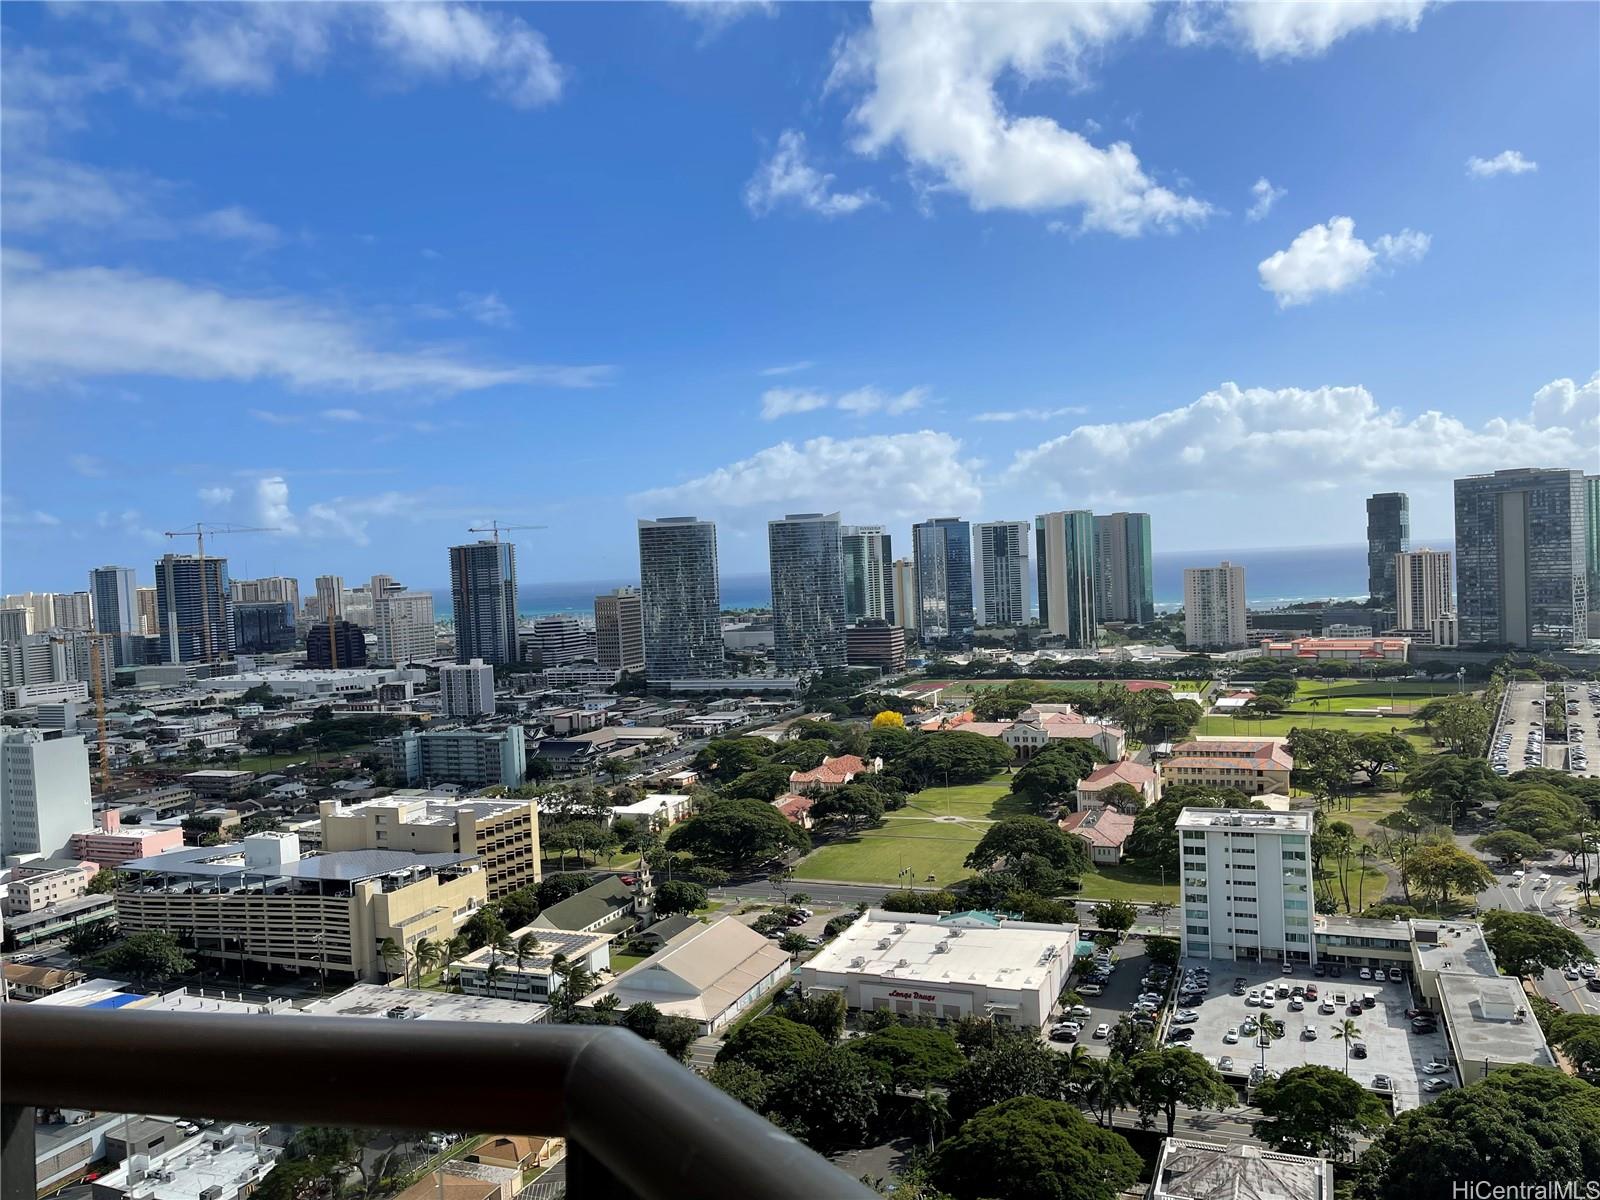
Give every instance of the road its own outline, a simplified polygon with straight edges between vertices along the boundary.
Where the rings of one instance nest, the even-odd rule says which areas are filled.
[[[1570,867],[1560,868],[1546,862],[1529,864],[1520,881],[1510,871],[1496,874],[1496,883],[1477,897],[1478,908],[1539,913],[1560,923],[1582,938],[1591,949],[1600,955],[1600,931],[1592,930],[1572,918],[1572,908],[1582,899],[1577,891],[1578,873]],[[1547,971],[1534,981],[1540,993],[1569,1011],[1600,1015],[1600,993],[1589,991],[1583,980],[1569,981],[1561,971]],[[1541,877],[1549,878],[1545,886],[1539,887]]]

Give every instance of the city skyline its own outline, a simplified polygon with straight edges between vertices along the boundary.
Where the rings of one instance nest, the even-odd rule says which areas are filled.
[[[1222,551],[1359,541],[1364,495],[1406,490],[1418,539],[1450,529],[1451,479],[1513,463],[1558,467],[1600,438],[1593,181],[1600,157],[1594,6],[1394,6],[1319,24],[1300,6],[1271,28],[1127,4],[1090,23],[1081,5],[981,22],[975,9],[748,5],[713,27],[689,5],[647,7],[621,32],[603,11],[579,5],[455,10],[471,36],[443,44],[384,9],[13,7],[6,14],[5,590],[81,588],[87,565],[157,557],[164,530],[210,518],[278,530],[218,545],[240,576],[393,573],[419,587],[442,585],[436,550],[490,519],[550,526],[523,538],[527,580],[630,577],[634,520],[691,511],[718,522],[727,571],[758,571],[766,557],[765,521],[789,511],[828,511],[905,536],[914,522],[951,510],[976,523],[1048,511],[1149,511],[1165,550]],[[895,62],[938,59],[978,106],[909,104]],[[64,449],[62,426],[103,432]],[[953,137],[971,128],[987,154]]]

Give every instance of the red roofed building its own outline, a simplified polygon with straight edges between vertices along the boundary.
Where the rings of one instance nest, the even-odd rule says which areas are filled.
[[[815,798],[793,793],[776,798],[772,803],[789,821],[806,829],[810,829],[813,823],[809,812],[815,803]]]
[[[1290,794],[1290,777],[1295,761],[1285,747],[1283,738],[1215,737],[1182,743],[1174,747],[1172,755],[1161,767],[1162,784],[1179,782],[1234,789],[1249,795],[1272,793]]]
[[[821,788],[825,790],[844,786],[858,775],[875,773],[882,769],[882,759],[874,759],[869,763],[854,755],[845,755],[837,757],[825,757],[818,767],[810,771],[796,771],[791,773],[789,780],[792,789],[798,791],[805,788]]]
[[[1285,641],[1263,640],[1260,644],[1261,657],[1321,662],[1328,661],[1376,662],[1382,661],[1407,662],[1410,639],[1404,637],[1355,638],[1306,637]]]
[[[1062,829],[1075,835],[1085,842],[1092,862],[1098,864],[1119,864],[1122,860],[1124,846],[1134,827],[1134,817],[1109,807],[1098,807],[1084,811],[1075,812],[1059,822]]]
[[[1159,797],[1159,776],[1153,768],[1129,759],[1102,765],[1078,782],[1076,796],[1076,806],[1079,812],[1106,806],[1105,793],[1116,784],[1123,783],[1132,787],[1144,797],[1141,807],[1154,803]]]

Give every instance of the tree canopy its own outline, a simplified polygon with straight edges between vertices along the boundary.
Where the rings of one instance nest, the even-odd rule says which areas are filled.
[[[1254,1126],[1255,1135],[1275,1149],[1292,1153],[1339,1158],[1348,1153],[1353,1137],[1367,1136],[1388,1122],[1388,1110],[1377,1096],[1342,1072],[1314,1064],[1289,1069],[1277,1078],[1268,1078],[1254,1093],[1255,1103],[1264,1116]]]
[[[1166,1047],[1142,1052],[1133,1057],[1131,1063],[1134,1099],[1141,1117],[1149,1118],[1158,1113],[1165,1115],[1168,1137],[1174,1132],[1177,1110],[1180,1105],[1193,1109],[1224,1108],[1236,1103],[1237,1097],[1218,1072],[1205,1058],[1184,1047]]]
[[[808,835],[770,804],[750,799],[721,799],[673,828],[666,840],[667,849],[688,851],[700,859],[729,870],[753,868],[790,850],[802,850],[809,847]]]
[[[942,731],[916,735],[906,734],[907,742],[887,768],[908,792],[931,786],[981,783],[1006,768],[1011,763],[1012,749],[999,739],[958,731]],[[873,733],[874,740],[897,731],[879,730]]]
[[[1084,873],[1089,867],[1087,851],[1082,840],[1061,829],[1055,822],[1034,816],[1011,816],[992,823],[964,862],[966,866],[979,870],[989,870],[1002,858],[1009,860],[1033,856],[1042,859],[1054,868],[1075,877]]]
[[[1142,1161],[1122,1135],[1090,1125],[1073,1105],[1032,1096],[1018,1096],[981,1110],[938,1148],[932,1168],[935,1182],[959,1200],[1002,1196],[1012,1200],[1110,1200],[1138,1179]]]
[[[1545,969],[1561,969],[1582,962],[1594,962],[1595,954],[1578,935],[1537,912],[1498,910],[1485,911],[1481,919],[1485,937],[1498,965],[1509,975],[1520,977]]]
[[[809,1027],[776,1015],[764,1015],[745,1024],[726,1040],[717,1055],[717,1062],[742,1062],[768,1075],[780,1075],[802,1063],[814,1059],[827,1049],[827,1044],[817,1032]]]
[[[848,1048],[874,1065],[887,1085],[898,1090],[920,1090],[935,1084],[950,1084],[966,1062],[952,1034],[940,1029],[898,1023],[851,1041]]]
[[[1436,896],[1442,904],[1456,894],[1473,895],[1494,884],[1493,876],[1475,856],[1448,842],[1422,844],[1411,852],[1403,868],[1407,881]]]
[[[1078,739],[1063,739],[1052,743],[1036,754],[1012,776],[1011,792],[1020,797],[1036,812],[1052,816],[1060,807],[1070,803],[1076,792],[1078,782],[1093,771],[1095,766],[1105,761],[1104,757],[1090,741]]]

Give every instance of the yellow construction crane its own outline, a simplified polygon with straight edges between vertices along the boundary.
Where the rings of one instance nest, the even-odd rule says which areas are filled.
[[[199,580],[201,595],[202,622],[201,627],[205,660],[208,666],[215,665],[211,631],[211,602],[207,592],[205,542],[205,535],[272,532],[280,531],[279,527],[241,527],[225,524],[211,524],[196,522],[192,528],[175,531],[164,531],[164,536],[170,538],[194,536],[196,540],[196,556],[198,560]]]
[[[499,525],[497,521],[492,520],[489,527],[469,527],[467,531],[476,533],[487,532],[492,532],[494,542],[499,543],[501,533],[516,530],[538,530],[547,529],[548,526],[540,524],[508,525]]]

